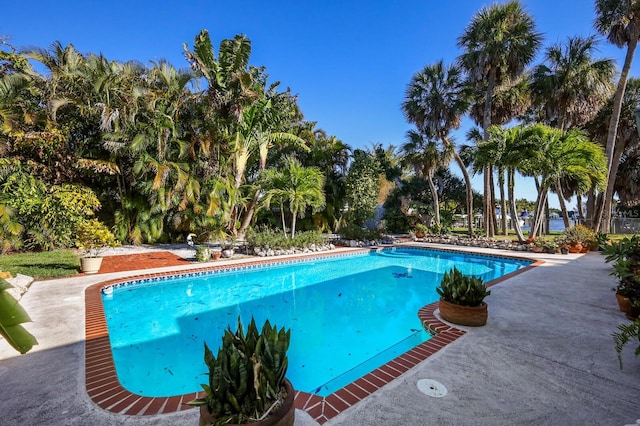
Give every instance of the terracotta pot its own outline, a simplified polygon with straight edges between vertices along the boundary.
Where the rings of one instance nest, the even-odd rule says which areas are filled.
[[[582,249],[582,244],[578,243],[572,243],[569,247],[569,253],[580,253]]]
[[[219,251],[213,251],[212,254],[212,258],[215,260],[219,260],[221,256],[221,252]]]
[[[439,308],[441,317],[445,320],[455,324],[469,326],[481,326],[485,325],[488,317],[488,308],[486,303],[482,302],[481,305],[473,307],[454,304],[446,301],[441,298],[439,302]]]
[[[281,406],[266,419],[256,422],[246,423],[247,425],[256,426],[293,426],[295,419],[295,409],[294,402],[295,392],[289,380],[285,379],[284,385],[286,389],[287,395]],[[214,423],[216,419],[209,411],[208,406],[204,405],[200,407],[200,415],[199,426],[207,426]],[[239,425],[229,423],[224,426],[237,426]]]
[[[630,313],[631,311],[631,303],[629,298],[620,294],[616,293],[615,295],[620,309],[623,313]]]
[[[532,249],[533,252],[536,253],[542,253],[544,251],[544,247],[540,246],[533,246]]]
[[[640,315],[640,307],[636,307],[632,305],[630,299],[626,296],[621,295],[616,292],[616,298],[620,309],[625,315],[628,319],[633,320],[637,319]]]
[[[83,257],[79,260],[81,260],[81,271],[86,274],[93,274],[98,273],[99,269],[100,269],[103,258],[101,257]]]

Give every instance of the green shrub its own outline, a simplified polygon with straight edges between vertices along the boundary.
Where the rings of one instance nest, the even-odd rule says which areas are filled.
[[[309,231],[296,233],[295,237],[291,238],[287,236],[280,230],[276,230],[266,227],[260,227],[260,228],[248,231],[246,236],[247,244],[251,247],[259,247],[268,248],[276,250],[288,250],[292,248],[306,248],[313,244],[319,245],[327,243],[327,237],[318,231]]]
[[[381,231],[377,229],[372,229],[374,230],[359,227],[359,226],[352,224],[348,224],[348,225],[341,227],[338,231],[342,238],[350,240],[375,240],[383,237],[383,235]]]
[[[79,222],[77,225],[77,240],[76,245],[81,250],[84,257],[96,257],[108,248],[117,246],[119,244],[109,229],[102,223],[96,219],[92,219]]]

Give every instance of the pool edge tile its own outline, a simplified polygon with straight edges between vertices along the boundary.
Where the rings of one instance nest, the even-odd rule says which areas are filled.
[[[188,271],[141,274],[123,278],[109,280],[88,286],[85,290],[85,388],[88,395],[95,404],[106,410],[128,415],[146,416],[181,411],[194,408],[184,403],[194,398],[195,393],[171,397],[154,398],[137,395],[126,390],[119,383],[110,349],[109,339],[101,296],[103,289],[146,279],[154,279],[191,273],[204,273],[283,262],[296,262],[319,257],[339,257],[392,247],[375,247],[337,253],[323,252],[308,256],[295,256],[277,259],[259,259],[231,265],[215,265],[192,269]],[[301,391],[296,391],[294,402],[296,408],[304,411],[321,425],[361,401],[421,363],[440,350],[463,336],[466,332],[443,322],[435,314],[439,302],[434,302],[418,310],[418,316],[424,328],[433,337],[333,393],[324,397]],[[539,260],[526,266],[487,283],[488,288],[545,262]],[[408,246],[402,246],[407,247],[439,251],[457,251]],[[494,255],[518,260],[531,260],[519,257]]]

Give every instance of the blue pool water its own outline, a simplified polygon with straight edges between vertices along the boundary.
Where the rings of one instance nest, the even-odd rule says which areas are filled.
[[[191,276],[184,275],[152,281],[137,281],[103,291],[103,302],[117,375],[122,385],[133,393],[154,397],[180,395],[200,390],[199,384],[207,382],[206,367],[203,360],[203,341],[216,353],[224,330],[230,325],[235,330],[238,315],[246,326],[253,315],[259,327],[267,318],[274,325],[291,329],[288,377],[298,390],[326,396],[428,339],[429,335],[422,329],[417,313],[420,308],[439,299],[435,290],[445,272],[455,266],[465,274],[479,276],[488,281],[526,266],[526,261],[411,248],[394,248],[371,252]]]

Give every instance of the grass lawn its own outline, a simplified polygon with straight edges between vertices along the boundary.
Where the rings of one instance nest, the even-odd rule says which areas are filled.
[[[69,250],[56,250],[56,251],[29,253],[23,253],[4,255],[0,256],[0,268],[4,271],[8,271],[14,276],[18,273],[33,277],[37,280],[48,279],[76,275],[79,271],[79,258],[75,253]]]

